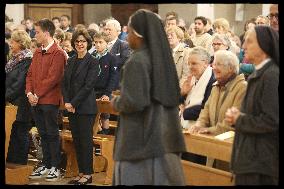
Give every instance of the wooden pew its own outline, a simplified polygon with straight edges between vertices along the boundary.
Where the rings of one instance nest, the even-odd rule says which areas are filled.
[[[99,144],[101,148],[101,152],[103,156],[107,159],[107,168],[106,173],[105,184],[110,184],[112,181],[113,172],[114,164],[113,157],[114,137],[114,136],[109,135],[105,135],[97,134],[98,127],[100,115],[102,113],[107,113],[115,115],[119,115],[119,112],[117,112],[111,107],[110,102],[111,101],[102,101],[98,99],[97,98],[97,102],[98,114],[97,113],[95,124],[93,128],[94,130],[94,137],[95,139],[99,137],[105,139],[103,140],[95,140],[95,144]],[[119,95],[119,93],[114,94],[117,95]]]
[[[112,176],[114,164],[112,154],[113,156],[114,136],[108,135],[97,134],[98,127],[100,115],[102,113],[108,113],[116,115],[120,114],[119,113],[113,110],[110,105],[110,101],[105,101],[97,100],[98,113],[96,117],[93,129],[94,133],[94,140],[93,138],[94,144],[95,144],[99,145],[101,150],[101,154],[106,160],[106,173],[105,184],[110,184],[112,181]],[[70,131],[64,130],[61,133],[62,140],[63,144],[63,148],[67,155],[67,163],[66,168],[65,177],[72,177],[77,175],[78,173],[78,167],[76,159],[75,149],[74,148],[72,136]],[[63,124],[68,124],[68,118],[64,117],[66,118],[63,118]],[[96,160],[98,160],[94,158],[94,163],[97,164]]]
[[[227,139],[223,141],[215,138],[211,135],[199,134],[194,134],[184,133],[184,137],[187,147],[187,151],[193,153],[205,156],[212,158],[230,162],[232,146],[233,138]],[[187,161],[182,160],[182,163],[186,179],[186,184],[189,185],[220,186],[228,186],[233,185],[233,177],[232,173],[214,168],[207,166],[202,165]]]
[[[6,184],[17,185],[21,185],[28,184],[29,178],[28,180],[28,176],[32,173],[33,167],[28,165],[20,165],[16,164],[6,163],[5,166],[5,182]],[[10,140],[12,125],[16,118],[17,108],[16,106],[9,105],[5,107],[5,162],[7,156],[8,148]]]
[[[77,175],[78,175],[78,167],[76,158],[76,154],[73,142],[73,140],[71,132],[68,130],[64,130],[60,132],[60,135],[63,141],[64,141],[62,144],[63,149],[66,153],[67,157],[67,161],[66,168],[65,177],[73,177]],[[94,163],[93,166],[94,171],[97,172],[105,171],[106,169],[106,159],[100,156],[95,156],[95,154],[93,154]]]

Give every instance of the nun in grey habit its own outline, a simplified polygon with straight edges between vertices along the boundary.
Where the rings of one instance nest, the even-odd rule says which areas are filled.
[[[177,74],[172,55],[163,26],[162,22],[158,15],[150,11],[146,10],[140,9],[131,16],[128,23],[129,31],[128,38],[129,46],[134,50],[122,69],[120,83],[121,91],[121,95],[112,100],[112,104],[115,109],[120,112],[120,118],[115,137],[114,154],[115,163],[113,181],[113,185],[185,185],[184,176],[181,161],[180,154],[186,151],[186,149],[178,115],[178,109],[180,92]]]

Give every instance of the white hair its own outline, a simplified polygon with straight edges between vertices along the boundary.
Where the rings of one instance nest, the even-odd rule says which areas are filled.
[[[189,56],[194,55],[194,54],[199,56],[201,58],[199,59],[205,60],[209,65],[211,58],[209,52],[204,48],[200,46],[196,46],[198,47],[194,47],[189,53]]]
[[[239,60],[235,53],[234,53],[230,51],[224,50],[220,50],[214,53],[214,63],[217,60],[223,63],[225,65],[223,66],[228,66],[232,68],[237,75],[239,72]]]
[[[115,19],[112,18],[112,19],[107,20],[106,25],[106,26],[109,25],[113,25],[119,34],[120,31],[121,33],[121,26],[119,22]]]
[[[91,23],[90,25],[89,23],[88,29],[93,29],[98,32],[99,32],[99,26],[95,23]]]

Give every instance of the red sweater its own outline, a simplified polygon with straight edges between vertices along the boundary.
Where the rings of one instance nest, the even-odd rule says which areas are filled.
[[[26,79],[26,93],[31,92],[39,97],[38,104],[48,104],[59,105],[60,101],[62,97],[61,90],[61,82],[63,78],[64,71],[64,67],[66,63],[67,58],[62,50],[55,42],[47,51],[43,56],[39,47],[33,55],[32,62],[29,68]]]

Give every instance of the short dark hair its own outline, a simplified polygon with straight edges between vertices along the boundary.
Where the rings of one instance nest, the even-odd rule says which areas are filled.
[[[46,18],[44,18],[40,20],[33,25],[38,26],[42,29],[42,31],[46,32],[47,30],[52,38],[55,32],[55,27],[52,21]]]
[[[206,18],[202,16],[197,16],[199,17],[195,17],[194,21],[199,20],[201,20],[205,27],[206,24],[207,26],[207,19]]]
[[[60,21],[60,18],[58,17],[54,17],[53,16],[52,21],[58,19],[56,20]]]
[[[69,15],[64,15],[66,14],[62,15],[61,17],[66,17],[70,22],[70,18],[71,19]]]
[[[92,46],[92,40],[87,30],[88,29],[83,28],[81,29],[75,30],[72,35],[71,43],[71,47],[72,45],[73,49],[77,50],[75,48],[75,42],[77,38],[81,35],[86,39],[87,43],[87,50],[89,50]]]

